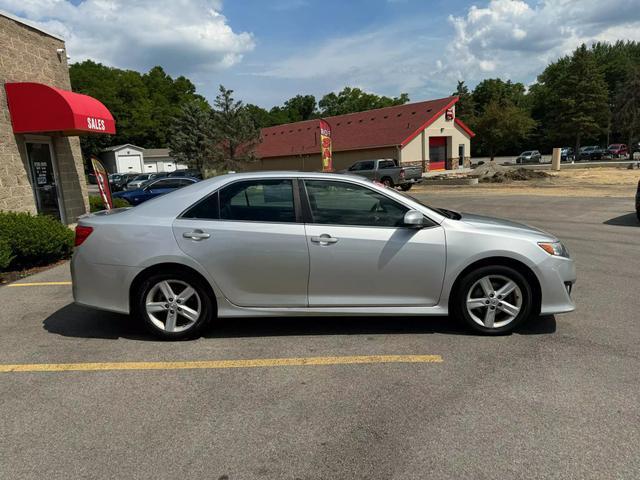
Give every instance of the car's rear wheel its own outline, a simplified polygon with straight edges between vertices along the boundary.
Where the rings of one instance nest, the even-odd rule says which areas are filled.
[[[175,340],[195,337],[209,323],[213,315],[213,306],[209,291],[197,276],[184,272],[153,274],[142,282],[137,293],[136,313],[154,335],[164,339]]]
[[[460,281],[458,289],[454,299],[453,313],[476,331],[486,334],[504,334],[512,331],[532,314],[533,296],[531,287],[525,277],[515,269],[505,266],[486,266],[470,272]]]

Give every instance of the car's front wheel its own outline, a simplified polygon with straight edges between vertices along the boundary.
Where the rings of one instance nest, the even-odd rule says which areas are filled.
[[[213,306],[209,291],[197,276],[183,272],[154,274],[144,280],[137,291],[136,312],[153,334],[163,339],[174,340],[194,337],[208,324],[213,315]]]
[[[465,275],[461,280],[452,304],[453,313],[476,331],[486,334],[504,334],[512,331],[532,314],[533,296],[531,287],[525,277],[515,269],[505,266],[486,266],[473,271]]]

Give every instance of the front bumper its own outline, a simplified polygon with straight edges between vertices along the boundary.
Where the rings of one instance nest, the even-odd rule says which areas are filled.
[[[549,256],[546,260],[539,265],[537,269],[537,273],[541,288],[541,315],[548,315],[571,312],[575,310],[576,306],[571,296],[572,291],[577,279],[575,264],[573,260],[569,258]]]

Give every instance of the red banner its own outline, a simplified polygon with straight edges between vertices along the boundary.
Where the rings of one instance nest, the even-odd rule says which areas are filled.
[[[322,169],[323,172],[333,172],[332,157],[332,150],[331,127],[326,121],[321,119],[320,122],[320,139],[321,147]]]
[[[113,205],[110,188],[108,174],[106,170],[99,160],[93,155],[91,158],[92,165],[99,189],[102,200],[106,210],[109,210],[113,208]]]

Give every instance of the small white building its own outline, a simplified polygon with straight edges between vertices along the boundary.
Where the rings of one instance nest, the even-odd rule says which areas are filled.
[[[157,148],[155,149],[144,149],[144,157],[145,171],[152,172],[150,171],[159,172],[169,172],[177,170],[186,169],[188,166],[177,163],[175,159],[170,154],[168,148]]]
[[[136,173],[169,172],[187,168],[187,166],[176,162],[174,158],[171,157],[167,148],[147,149],[130,144],[124,144],[107,148],[101,152],[100,157],[105,167],[109,173]]]

